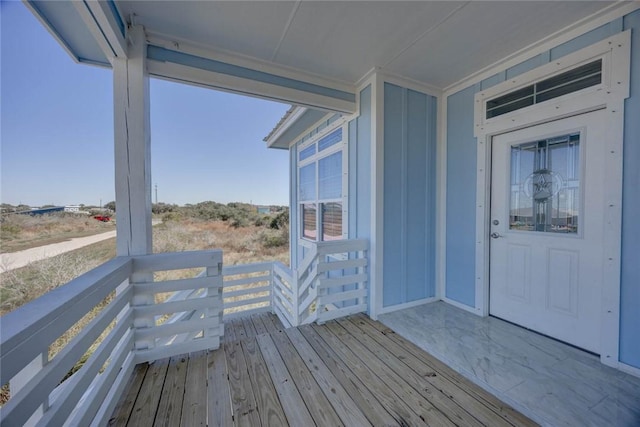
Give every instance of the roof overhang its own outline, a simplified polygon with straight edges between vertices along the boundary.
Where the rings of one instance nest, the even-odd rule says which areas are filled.
[[[295,106],[287,111],[271,132],[264,140],[269,148],[288,149],[296,140],[299,136],[325,118],[328,114],[327,112],[303,107]]]

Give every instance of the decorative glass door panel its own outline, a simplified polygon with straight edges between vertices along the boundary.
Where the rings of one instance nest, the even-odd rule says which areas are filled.
[[[514,230],[560,233],[578,233],[580,214],[580,133],[574,133],[557,137],[534,141],[511,146],[511,159],[509,229]]]
[[[605,111],[596,111],[500,134],[492,138],[491,181],[490,264],[489,310],[492,315],[540,332],[596,353],[600,352],[600,323],[604,261],[604,206],[606,202],[605,167],[607,148],[605,143],[606,115]]]

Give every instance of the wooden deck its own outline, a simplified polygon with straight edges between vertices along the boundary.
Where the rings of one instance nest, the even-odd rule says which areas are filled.
[[[321,325],[308,325],[297,328],[284,329],[278,318],[270,313],[237,320],[225,324],[225,341],[219,350],[184,355],[137,366],[127,390],[115,410],[109,425],[128,426],[261,426],[366,426],[454,426],[529,426],[535,423],[378,322],[360,314]]]

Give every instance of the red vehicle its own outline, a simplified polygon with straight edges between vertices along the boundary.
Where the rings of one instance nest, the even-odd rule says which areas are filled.
[[[106,222],[110,221],[112,219],[108,216],[102,215],[97,215],[93,217],[93,218],[99,221]]]

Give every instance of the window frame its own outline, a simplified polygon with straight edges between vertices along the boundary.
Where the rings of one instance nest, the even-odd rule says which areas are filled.
[[[314,244],[323,241],[322,205],[328,203],[342,203],[342,235],[340,240],[348,240],[348,121],[344,118],[340,118],[306,141],[299,144],[296,154],[296,171],[297,175],[296,192],[296,199],[298,210],[298,224],[297,229],[299,234],[298,243],[305,247],[310,247]],[[320,198],[319,186],[320,160],[340,152],[342,153],[342,187],[341,196],[337,198]],[[301,169],[311,164],[315,164],[315,198],[307,200],[300,200],[300,179]],[[316,238],[312,239],[304,236],[304,212],[303,206],[307,204],[315,204],[316,210]],[[318,152],[318,142],[323,138],[342,128],[342,137],[340,141]],[[315,153],[300,161],[300,153],[314,144],[316,148]]]

